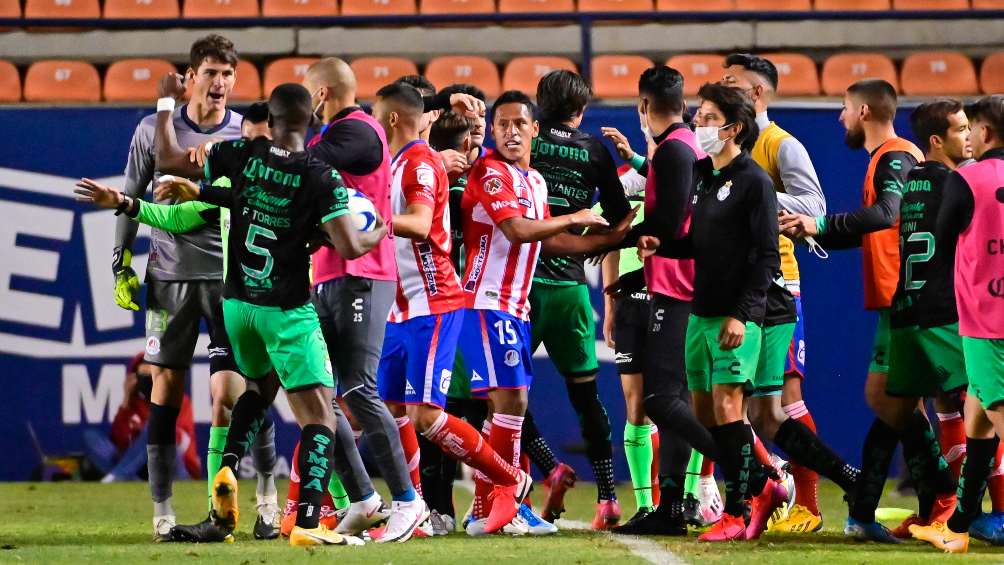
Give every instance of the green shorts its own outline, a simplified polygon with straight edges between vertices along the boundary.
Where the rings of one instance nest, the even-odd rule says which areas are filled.
[[[225,299],[223,303],[224,321],[237,363],[243,373],[253,379],[265,377],[274,367],[284,390],[293,391],[318,386],[334,387],[334,383],[325,343],[314,306],[310,303],[288,310],[272,307],[254,305],[235,299]]]
[[[582,377],[596,374],[599,369],[595,351],[596,345],[594,314],[587,284],[555,285],[534,281],[529,297],[530,305],[532,348],[533,352],[543,343],[550,358],[560,374],[567,378]]]
[[[874,339],[872,359],[868,369],[870,373],[889,373],[889,367],[890,320],[890,309],[883,309],[878,312],[878,319]]]
[[[915,397],[929,397],[941,392],[953,391],[966,386],[968,382],[966,375],[962,344],[957,324],[929,328],[909,327],[892,329],[890,334],[889,367],[886,388],[886,393],[892,396]]]
[[[753,322],[747,322],[745,337],[742,344],[736,349],[725,351],[720,349],[718,339],[723,317],[706,318],[690,315],[688,320],[685,355],[688,386],[691,391],[711,392],[713,384],[743,384],[752,391],[755,380],[762,340],[762,329]]]
[[[1004,339],[992,339],[968,337],[964,336],[961,340],[969,379],[969,390],[976,395],[984,409],[988,409],[999,403],[1004,402]]]
[[[756,374],[754,380],[754,396],[765,396],[780,395],[784,384],[784,376],[792,341],[797,323],[793,323],[767,326],[762,329],[762,338]]]

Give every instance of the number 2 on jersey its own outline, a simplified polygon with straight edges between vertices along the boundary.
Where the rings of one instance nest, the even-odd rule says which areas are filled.
[[[499,343],[503,345],[514,345],[518,343],[518,335],[512,324],[512,320],[501,320],[496,322],[493,326],[498,332]]]
[[[904,255],[905,273],[904,290],[917,290],[923,287],[927,280],[915,280],[913,277],[913,270],[916,263],[925,263],[933,257],[935,252],[935,239],[932,233],[928,232],[916,232],[911,234],[905,241],[901,238],[901,251]],[[906,244],[914,242],[920,242],[924,243],[924,251],[919,253],[913,253],[906,256]]]

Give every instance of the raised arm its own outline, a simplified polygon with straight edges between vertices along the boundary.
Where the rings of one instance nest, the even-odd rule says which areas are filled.
[[[173,104],[163,105],[158,101],[158,107],[155,140],[156,169],[162,173],[183,176],[187,178],[198,179],[203,177],[203,168],[191,160],[187,149],[183,148],[178,144],[173,122]],[[161,100],[169,98],[180,99],[184,94],[183,77],[176,73],[169,73],[160,81],[158,89]]]

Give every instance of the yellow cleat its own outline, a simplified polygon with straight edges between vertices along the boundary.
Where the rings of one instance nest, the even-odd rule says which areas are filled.
[[[239,516],[238,499],[238,482],[229,466],[223,466],[213,479],[212,512],[214,523],[217,527],[233,532],[237,526]]]
[[[968,551],[969,539],[969,533],[957,533],[950,530],[945,522],[933,522],[928,526],[917,525],[913,525],[909,527],[910,534],[916,539],[927,542],[948,553],[965,553]]]
[[[816,532],[822,529],[823,523],[821,516],[814,514],[810,511],[805,506],[796,504],[792,506],[791,510],[786,518],[777,520],[773,517],[768,525],[768,531],[773,532],[796,533],[811,533]]]
[[[320,523],[316,528],[310,529],[294,526],[290,533],[289,540],[291,546],[337,545],[363,545],[364,543],[360,538],[340,534],[328,528]]]

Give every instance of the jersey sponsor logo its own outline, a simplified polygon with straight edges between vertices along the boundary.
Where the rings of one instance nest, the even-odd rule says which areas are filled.
[[[522,198],[518,198],[518,204],[527,209],[531,209],[533,208],[533,204],[532,203],[529,199],[520,197]]]
[[[405,394],[408,395],[415,395],[416,393],[415,389],[414,389],[410,383],[406,381],[405,386]]]
[[[537,138],[533,147],[533,156],[550,156],[573,161],[584,162],[589,162],[590,158],[590,153],[588,149],[568,146],[545,142]],[[559,135],[558,137],[564,137]]]
[[[723,201],[727,199],[731,193],[732,181],[730,180],[725,183],[717,192],[717,198],[719,201]]]
[[[1004,277],[992,279],[988,282],[987,288],[990,295],[996,298],[1000,298],[1004,299]]]
[[[503,173],[491,167],[486,167],[486,170],[484,174],[481,178],[482,181],[486,180],[493,177],[501,177]]]
[[[510,349],[505,352],[504,358],[504,362],[506,366],[513,367],[517,366],[520,362],[520,356],[517,350]]]
[[[158,355],[161,350],[161,343],[159,339],[155,336],[150,336],[146,342],[145,350],[146,354],[151,355]]]
[[[553,128],[550,130],[550,134],[564,139],[570,139],[572,135],[571,132],[564,131]]]
[[[472,373],[471,379],[470,379],[472,383],[477,382],[482,382],[485,380],[484,379],[475,369]]]
[[[431,166],[425,163],[421,163],[416,169],[417,182],[425,187],[430,191],[435,183],[435,174]]]
[[[495,195],[501,192],[502,188],[502,182],[501,178],[491,178],[484,183],[484,189],[487,194],[491,196]]]
[[[210,359],[218,357],[226,357],[229,353],[229,349],[224,347],[212,347],[208,349],[208,356]]]
[[[1004,239],[991,239],[987,241],[987,253],[990,255],[1004,255]]]
[[[290,155],[289,151],[280,147],[272,146],[270,149],[270,153],[287,159]]]
[[[502,209],[508,208],[517,209],[518,207],[517,202],[509,200],[504,201],[493,201],[491,205],[492,210],[496,212]]]
[[[797,360],[800,365],[804,365],[805,361],[805,356],[806,352],[805,341],[800,339],[798,340],[797,353]]]
[[[294,188],[300,188],[302,181],[301,175],[283,172],[265,164],[261,158],[257,157],[249,159],[243,171],[243,175],[248,179],[252,181],[262,180],[267,181],[284,186],[288,186]]]
[[[435,276],[437,271],[434,260],[433,251],[431,244],[427,242],[414,243],[420,261],[427,290],[430,296],[438,295],[438,287]]]
[[[449,390],[452,378],[452,371],[447,369],[443,369],[440,378],[439,387],[440,393],[446,394]]]
[[[480,235],[479,241],[478,252],[473,261],[470,274],[463,289],[468,292],[474,292],[476,288],[477,282],[480,278],[484,268],[486,259],[489,240],[488,235]]]
[[[633,362],[633,354],[629,353],[615,353],[615,364],[625,364]]]

